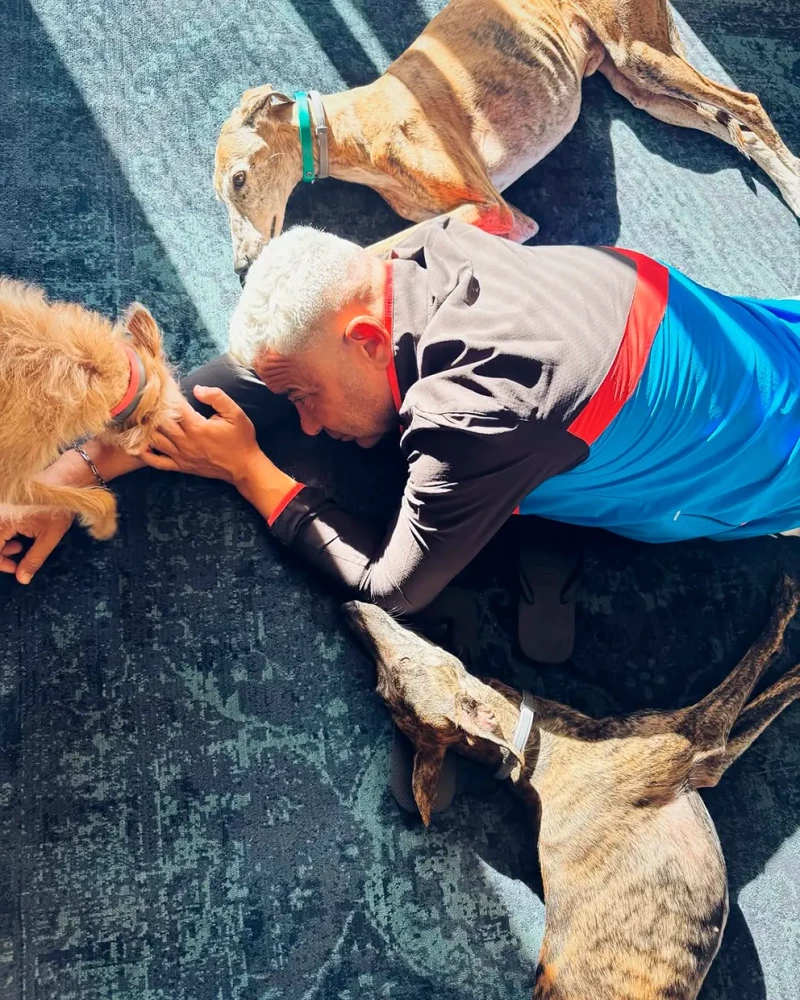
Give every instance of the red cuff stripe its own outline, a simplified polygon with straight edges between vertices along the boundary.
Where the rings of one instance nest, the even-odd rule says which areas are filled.
[[[305,488],[305,484],[298,482],[287,492],[268,518],[268,526],[271,527],[294,498]]]
[[[615,247],[610,249],[633,260],[637,268],[637,282],[624,333],[615,358],[600,386],[583,410],[568,428],[569,432],[590,445],[599,438],[632,395],[643,373],[655,335],[663,319],[667,307],[669,273],[667,268],[655,260],[634,251]]]
[[[391,337],[393,324],[393,267],[391,261],[386,261],[385,268],[385,287],[383,321],[384,327]],[[396,410],[399,412],[402,402],[393,355],[386,372]]]

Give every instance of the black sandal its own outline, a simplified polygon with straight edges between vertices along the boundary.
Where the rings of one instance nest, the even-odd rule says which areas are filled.
[[[521,650],[527,658],[541,663],[558,664],[568,660],[573,652],[575,637],[575,600],[583,566],[582,553],[544,546],[537,539],[522,544],[519,561],[520,598],[518,616],[518,637]]]

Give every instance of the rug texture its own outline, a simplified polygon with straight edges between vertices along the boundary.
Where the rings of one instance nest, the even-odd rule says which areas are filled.
[[[259,517],[225,485],[147,472],[119,484],[122,527],[114,541],[98,545],[75,529],[28,589],[0,579],[0,996],[5,1000],[413,1000],[509,1000],[528,996],[545,917],[531,837],[517,803],[478,769],[462,769],[456,803],[427,830],[397,809],[386,788],[391,725],[373,690],[373,669],[341,626],[338,595],[277,550]],[[258,84],[336,90],[370,81],[412,40],[440,5],[436,0],[0,0],[0,272],[42,283],[52,296],[74,298],[113,315],[137,298],[153,309],[183,372],[217,354],[238,292],[223,209],[214,199],[210,177],[217,130],[245,88]],[[800,565],[793,540],[648,547],[589,533],[574,660],[561,668],[534,669],[514,653],[513,538],[508,530],[464,575],[480,597],[480,669],[594,713],[683,705],[702,695],[729,670],[762,625],[779,565]],[[768,180],[729,146],[650,119],[594,78],[586,82],[583,113],[568,141],[510,190],[508,199],[539,221],[544,243],[618,243],[656,255],[724,291],[770,296],[800,295],[800,229]],[[702,994],[706,1000],[798,1000],[800,976],[800,706],[793,706],[706,797],[729,863],[732,911],[723,946]],[[676,15],[694,63],[716,78],[758,93],[791,148],[800,153],[800,7],[795,0],[677,0]],[[386,517],[401,483],[393,441],[367,456],[348,446],[307,440],[287,425],[268,444],[275,458],[373,516]],[[376,193],[331,181],[295,193],[289,222],[311,222],[368,244],[402,225]],[[771,677],[800,656],[800,623]]]

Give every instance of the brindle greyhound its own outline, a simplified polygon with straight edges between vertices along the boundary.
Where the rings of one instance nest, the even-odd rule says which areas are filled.
[[[599,70],[622,96],[663,122],[707,132],[740,149],[771,177],[794,212],[800,216],[800,162],[784,144],[757,97],[714,82],[688,63],[666,0],[452,0],[373,84],[322,97],[313,126],[327,125],[322,134],[331,176],[373,186],[402,217],[418,222],[447,212],[486,230],[522,242],[537,233],[537,223],[508,204],[500,193],[554,148],[572,128],[580,111],[582,79]],[[297,101],[267,85],[245,91],[240,104],[223,126],[216,150],[215,188],[229,211],[235,268],[241,276],[266,241],[281,231],[288,196],[303,176]],[[314,162],[311,178],[320,166],[320,145],[316,133],[312,138]],[[394,237],[373,248],[381,253],[400,237]]]
[[[344,607],[350,623],[377,661],[378,689],[396,722],[416,747],[412,788],[424,823],[429,824],[441,764],[447,747],[505,770],[539,825],[538,847],[546,904],[545,933],[536,974],[534,1000],[693,1000],[720,945],[728,908],[725,864],[712,820],[695,789],[716,784],[724,772],[787,705],[800,696],[800,664],[753,701],[749,701],[799,604],[795,583],[784,578],[769,625],[725,681],[696,705],[673,712],[645,712],[597,721],[558,703],[525,695],[534,717],[527,737],[519,732],[524,695],[497,681],[484,682],[469,674],[458,659],[402,626],[377,607],[354,602]]]

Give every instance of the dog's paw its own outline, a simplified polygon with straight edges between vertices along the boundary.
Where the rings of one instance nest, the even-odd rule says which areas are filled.
[[[84,522],[91,537],[97,540],[102,541],[108,540],[115,535],[118,525],[116,510],[111,513],[95,518],[89,523]]]
[[[510,205],[514,220],[512,228],[507,238],[514,242],[521,244],[534,237],[539,232],[539,226],[537,222]]]

